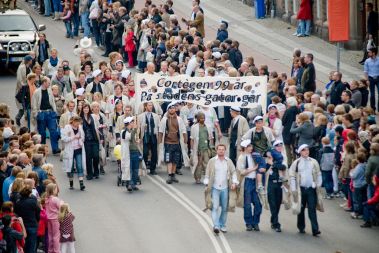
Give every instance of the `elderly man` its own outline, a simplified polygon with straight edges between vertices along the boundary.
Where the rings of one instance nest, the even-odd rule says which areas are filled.
[[[42,84],[34,93],[32,100],[32,113],[33,117],[37,119],[37,128],[39,133],[42,137],[42,143],[45,144],[46,142],[46,128],[48,128],[50,135],[50,140],[53,154],[57,154],[60,153],[60,149],[58,147],[58,143],[57,118],[56,107],[53,94],[50,85],[50,79],[45,76],[42,80]]]
[[[313,236],[319,236],[320,234],[317,218],[316,207],[318,204],[318,190],[322,184],[322,178],[319,165],[317,161],[309,156],[309,147],[307,144],[303,144],[297,150],[300,155],[300,157],[292,163],[289,171],[290,181],[290,186],[294,201],[298,207],[296,211],[299,211],[297,218],[297,226],[300,233],[305,233],[305,217],[304,213],[306,206],[308,209],[308,215],[311,222],[312,232]]]

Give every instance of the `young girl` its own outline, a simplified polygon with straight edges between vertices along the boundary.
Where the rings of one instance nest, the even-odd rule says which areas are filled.
[[[128,56],[128,58],[129,68],[133,68],[134,66],[133,52],[137,49],[136,48],[134,40],[134,34],[133,30],[131,26],[127,26],[127,34],[125,38],[125,52],[127,52]]]
[[[60,208],[62,201],[57,197],[58,193],[58,188],[56,184],[51,183],[46,186],[46,200],[45,204],[47,217],[48,233],[47,232],[48,238],[48,253],[60,253],[60,236],[58,216]]]
[[[44,250],[46,253],[48,249],[47,248],[46,238],[47,234],[47,223],[48,221],[45,206],[45,196],[42,196],[42,197],[39,201],[41,211],[40,212],[40,218],[38,226],[37,235],[37,247],[40,248],[44,249]]]
[[[75,249],[74,244],[75,240],[73,224],[75,217],[71,212],[68,204],[67,203],[63,203],[60,208],[59,212],[59,216],[60,232],[61,253],[75,253]]]
[[[64,21],[66,29],[66,38],[73,38],[73,35],[71,21],[72,13],[70,9],[70,1],[65,1],[64,5],[63,16],[60,18]]]

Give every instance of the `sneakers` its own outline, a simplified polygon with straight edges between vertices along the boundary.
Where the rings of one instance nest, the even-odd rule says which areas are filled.
[[[218,235],[220,232],[219,228],[215,227],[214,226],[213,230],[216,235]]]
[[[259,225],[257,224],[255,225],[253,225],[253,227],[254,231],[260,232],[258,231],[260,231]]]
[[[252,231],[253,230],[253,226],[251,225],[247,225],[246,227],[246,231]]]
[[[314,237],[318,237],[321,233],[320,231],[316,231],[312,233]]]
[[[128,186],[126,187],[128,192],[130,192],[130,194],[133,190],[132,186],[129,184],[130,185],[126,185]]]
[[[297,36],[298,35],[296,31],[295,33],[291,34],[294,36]]]
[[[173,183],[172,176],[169,176],[167,180],[166,181],[167,184],[172,184]]]
[[[227,228],[226,227],[222,227],[220,230],[222,231],[220,232],[227,233]]]
[[[172,181],[175,183],[179,183],[179,180],[175,177],[175,173],[172,177]]]
[[[371,222],[366,222],[363,224],[359,226],[362,228],[371,228],[372,226]]]
[[[103,166],[101,166],[100,169],[100,173],[101,175],[105,175],[105,171]]]

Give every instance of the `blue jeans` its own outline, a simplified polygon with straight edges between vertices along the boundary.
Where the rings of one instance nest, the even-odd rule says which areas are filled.
[[[46,16],[50,16],[51,14],[51,4],[50,0],[44,0],[45,13],[43,14]]]
[[[57,128],[58,130],[57,121],[57,116],[56,112],[52,111],[42,111],[37,114],[37,125],[38,133],[41,135],[42,139],[42,143],[45,144],[46,142],[46,128],[48,128],[50,135],[50,139],[51,145],[53,152],[57,150],[58,150],[58,133]]]
[[[73,36],[78,36],[79,32],[79,16],[78,12],[74,12],[72,16],[73,28]]]
[[[72,27],[71,20],[68,20],[64,22],[66,29],[66,35],[69,37],[73,37]]]
[[[262,212],[262,205],[259,199],[258,194],[256,190],[256,180],[254,179],[249,178],[245,178],[244,191],[244,220],[246,225],[258,225],[260,221],[260,216]],[[254,211],[252,214],[252,208],[251,204],[255,205],[254,206]]]
[[[84,30],[83,36],[85,37],[89,37],[90,36],[90,32],[89,17],[89,13],[88,11],[83,13],[82,13],[80,17],[81,19],[81,23]]]
[[[62,8],[60,0],[52,0],[53,2],[53,6],[54,12],[61,12],[62,10]]]
[[[26,227],[26,230],[27,236],[25,239],[25,243],[24,252],[27,253],[35,253],[37,248],[37,228],[30,228]]]
[[[370,105],[374,110],[378,109],[379,111],[379,99],[378,102],[378,107],[376,107],[375,98],[375,88],[377,88],[379,95],[379,77],[378,77],[375,79],[371,77],[369,77],[369,81],[370,83],[369,87],[370,93]]]
[[[363,214],[363,208],[362,204],[367,200],[367,195],[366,186],[362,186],[364,187],[356,188],[354,189],[353,196],[353,201],[354,209],[355,213],[360,215]]]
[[[212,200],[212,209],[211,214],[214,227],[218,228],[222,228],[226,226],[228,202],[228,188],[227,188],[220,190],[217,189],[212,187],[212,194],[211,192]],[[218,212],[219,207],[221,207],[221,212],[219,215],[219,210]]]
[[[137,184],[138,180],[138,176],[140,159],[140,153],[137,151],[131,151],[130,154],[130,175],[131,173],[130,179],[131,177],[130,184],[131,186],[135,186]]]
[[[333,192],[333,180],[332,171],[321,171],[322,173],[322,182],[323,186],[325,189],[327,194],[332,194]]]
[[[363,220],[366,222],[371,222],[376,219],[375,206],[376,205],[368,205],[367,203],[363,205]]]
[[[299,27],[298,26],[298,31],[300,31],[300,33],[299,32],[297,33],[304,36],[309,36],[310,34],[310,30],[311,20],[300,20]],[[300,27],[300,30],[299,29]]]
[[[74,151],[74,154],[72,168],[71,172],[68,172],[67,174],[69,178],[73,178],[74,174],[72,171],[73,171],[74,167],[74,162],[76,165],[76,170],[79,178],[84,176],[83,170],[82,159],[82,154],[80,150],[80,153],[75,153]]]

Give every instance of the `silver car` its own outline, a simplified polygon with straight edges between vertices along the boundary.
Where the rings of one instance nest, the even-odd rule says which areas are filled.
[[[5,65],[7,68],[9,64],[18,63],[22,61],[25,55],[32,51],[35,44],[38,38],[38,32],[46,29],[45,25],[41,25],[37,28],[36,24],[28,13],[23,10],[17,9],[13,10],[7,10],[0,14],[0,65]]]

